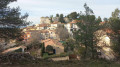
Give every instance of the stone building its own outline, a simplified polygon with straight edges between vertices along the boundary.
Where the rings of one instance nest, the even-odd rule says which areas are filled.
[[[45,39],[47,40],[42,40],[42,41],[45,45],[46,48],[48,45],[52,46],[55,51],[55,55],[56,54],[64,53],[64,47],[61,42],[58,41],[60,40],[54,39]]]
[[[43,23],[47,24],[45,23],[50,24],[51,22],[51,21],[49,17],[41,17],[40,20],[40,24],[45,24]]]

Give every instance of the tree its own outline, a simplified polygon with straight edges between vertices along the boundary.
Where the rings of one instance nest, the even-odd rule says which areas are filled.
[[[120,11],[117,7],[113,13],[112,11],[112,18],[116,18],[120,17]]]
[[[59,14],[56,14],[56,17],[59,17]]]
[[[45,38],[43,36],[41,33],[40,35],[40,31],[30,31],[31,33],[31,38],[29,38],[30,43],[31,42],[34,41],[39,41]]]
[[[73,53],[75,46],[75,41],[72,39],[67,39],[65,44],[64,42],[64,51],[67,52],[72,51]]]
[[[63,26],[58,26],[56,30],[56,34],[59,36],[60,40],[64,40],[63,41],[69,38],[70,35],[67,29]]]
[[[45,52],[45,48],[44,44],[45,43],[41,44],[41,55],[42,57]]]
[[[115,10],[116,11],[112,12],[112,16],[109,18],[109,22],[107,23],[106,24],[106,28],[108,28],[112,30],[113,32],[108,35],[111,37],[112,44],[112,48],[113,50],[118,56],[120,59],[119,55],[120,57],[120,25],[119,27],[120,23],[120,17],[119,19],[120,11],[119,9],[115,9]]]
[[[99,15],[98,18],[95,20],[99,23],[100,22],[102,22],[101,17]]]
[[[53,19],[53,14],[52,16],[51,14],[50,19],[51,24],[53,22],[52,17]]]
[[[104,20],[103,18],[104,22],[108,22],[108,18],[104,18]]]
[[[61,23],[65,23],[63,14],[60,14],[60,16],[59,20]]]
[[[73,20],[77,19],[78,15],[77,12],[73,12],[69,14],[69,18]]]
[[[11,2],[18,1],[16,0],[0,0],[0,6],[1,4],[0,9],[0,38],[1,38],[5,39],[6,43],[9,39],[16,39],[22,36],[22,32],[21,28],[20,30],[21,26],[26,26],[28,23],[26,20],[28,16],[27,12],[25,15],[21,15],[20,10],[20,8],[19,7],[15,8],[11,8],[8,6]]]
[[[80,16],[79,20],[83,20],[78,23],[77,24],[77,25],[79,28],[80,29],[74,32],[74,37],[76,40],[76,42],[80,42],[80,46],[79,44],[78,47],[82,47],[85,46],[85,51],[83,56],[85,57],[83,58],[89,57],[90,58],[94,58],[96,53],[96,43],[94,33],[95,32],[99,29],[99,24],[100,23],[96,22],[96,18],[93,14],[92,16],[93,12],[87,5],[86,3],[84,6],[86,10],[85,9],[85,14]]]

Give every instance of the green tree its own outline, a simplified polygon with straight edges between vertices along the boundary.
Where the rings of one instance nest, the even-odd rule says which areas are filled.
[[[112,11],[112,18],[118,18],[120,14],[120,11],[117,7],[113,13]]]
[[[45,48],[44,44],[45,43],[41,44],[41,55],[42,57],[45,52]]]
[[[104,22],[108,22],[108,18],[104,18],[104,20],[103,18]]]
[[[56,17],[59,17],[59,14],[56,14]]]
[[[120,25],[119,27],[120,23],[120,17],[119,19],[120,11],[119,9],[115,9],[114,13],[113,11],[112,14],[112,15],[109,19],[109,23],[107,23],[108,26],[106,27],[112,29],[112,30],[114,33],[115,34],[111,33],[110,34],[111,39],[112,37],[111,41],[113,42],[113,46],[112,47],[114,51],[118,56],[120,59],[119,55],[120,57],[120,31],[119,33],[120,29]]]
[[[79,47],[83,46],[81,47],[85,46],[85,51],[83,56],[85,57],[83,58],[89,57],[90,58],[94,58],[96,53],[96,43],[94,33],[95,32],[99,29],[99,23],[96,22],[96,17],[94,15],[90,15],[94,13],[93,12],[87,5],[86,3],[84,6],[86,10],[85,9],[85,14],[80,16],[79,20],[83,20],[78,23],[77,24],[78,28],[79,26],[79,30],[75,32],[74,31],[74,36],[77,42],[80,42],[80,45],[77,46]]]
[[[99,15],[98,18],[95,20],[98,22],[102,22],[101,17]]]
[[[52,17],[53,19],[53,14],[52,16],[51,14],[50,19],[51,24],[53,22]]]
[[[0,0],[0,6],[1,4],[0,9],[0,38],[1,38],[5,39],[6,43],[9,39],[17,39],[22,36],[22,32],[21,28],[20,30],[21,26],[26,26],[28,23],[26,20],[28,16],[27,12],[25,15],[21,15],[20,10],[20,8],[19,7],[15,8],[10,8],[9,5],[11,2],[18,1],[16,0]]]
[[[73,52],[75,47],[75,40],[71,39],[67,39],[65,43],[64,44],[64,48],[65,46],[64,51],[67,52],[71,52],[69,51]]]
[[[59,20],[61,23],[65,23],[63,14],[60,14],[60,16]]]
[[[73,20],[77,19],[78,15],[78,13],[77,12],[73,12],[69,14],[69,18]]]

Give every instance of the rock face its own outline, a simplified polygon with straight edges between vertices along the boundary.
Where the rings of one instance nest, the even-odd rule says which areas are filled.
[[[113,50],[111,48],[111,44],[110,39],[106,32],[102,30],[98,30],[100,31],[97,31],[95,35],[96,35],[97,40],[98,38],[97,46],[101,48],[96,49],[99,50],[97,51],[101,53],[102,54],[98,56],[101,58],[103,58],[109,60],[114,60],[115,58],[115,56]]]
[[[24,53],[7,53],[9,54],[4,54],[0,55],[0,63],[14,63],[21,62],[34,60],[34,58],[28,54]]]

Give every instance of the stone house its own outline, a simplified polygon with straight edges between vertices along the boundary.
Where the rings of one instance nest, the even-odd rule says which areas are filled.
[[[40,20],[40,24],[45,24],[43,23],[47,24],[45,23],[50,24],[51,22],[51,21],[49,17],[41,17]]]
[[[52,46],[55,51],[55,54],[59,54],[64,52],[64,47],[61,42],[58,41],[60,40],[54,39],[45,39],[47,40],[42,40],[42,41],[44,44],[46,48],[48,45]]]

